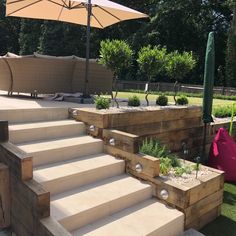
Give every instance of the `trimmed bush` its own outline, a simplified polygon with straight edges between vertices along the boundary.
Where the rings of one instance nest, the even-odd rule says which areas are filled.
[[[186,105],[190,102],[188,102],[188,98],[184,95],[179,96],[176,100],[176,104],[179,105]]]
[[[232,111],[232,106],[218,106],[220,107],[215,107],[213,110],[213,115],[218,118],[220,118],[231,117]],[[234,116],[236,115],[236,111],[234,111]]]
[[[128,102],[128,106],[136,107],[140,106],[140,100],[138,96],[134,95],[135,96],[129,97]]]
[[[156,101],[156,105],[162,106],[166,106],[168,103],[168,97],[166,95],[162,94],[161,95],[157,97]]]
[[[96,109],[100,110],[103,109],[109,109],[110,105],[110,102],[108,98],[102,97],[97,97],[95,100]]]

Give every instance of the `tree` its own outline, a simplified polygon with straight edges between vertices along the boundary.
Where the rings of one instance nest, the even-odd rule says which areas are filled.
[[[153,78],[153,77],[158,75],[162,73],[164,70],[166,62],[166,48],[161,48],[158,46],[154,46],[152,49],[151,44],[147,46],[142,48],[141,49],[138,54],[138,58],[137,61],[139,65],[141,71],[144,72],[147,76],[148,81],[147,83],[146,96],[145,98],[147,103],[147,107],[149,104],[148,98],[149,92],[149,84]]]
[[[120,106],[116,100],[117,93],[116,82],[116,81],[119,77],[123,69],[129,67],[131,64],[132,56],[133,52],[129,45],[124,41],[120,40],[111,40],[107,39],[109,40],[101,41],[101,42],[99,63],[105,66],[112,71],[113,71],[114,75],[113,82],[113,86],[115,87],[116,93],[114,98],[117,105],[118,108]],[[113,98],[113,93],[112,96]]]
[[[5,0],[0,0],[0,33],[0,55],[4,55],[5,54],[9,51],[18,54],[19,50],[18,38],[20,27],[20,18],[6,17],[5,16],[5,11],[6,7]]]
[[[177,51],[171,52],[173,53],[168,54],[168,58],[166,66],[166,72],[170,79],[174,79],[175,80],[174,89],[174,100],[176,104],[176,100],[177,90],[176,88],[179,81],[183,80],[188,73],[194,68],[196,64],[196,60],[193,57],[192,52],[184,52],[181,54]]]
[[[228,85],[235,86],[236,86],[236,2],[235,0],[233,4],[232,2],[233,13],[233,17],[231,27],[229,31],[228,41],[227,48],[226,68],[226,73],[227,81]]]
[[[19,40],[20,52],[18,52],[22,55],[32,54],[38,50],[40,36],[41,34],[41,29],[43,22],[43,21],[38,20],[26,19],[22,19],[21,22],[21,24],[19,36]]]
[[[49,21],[45,21],[43,25],[42,24],[41,38],[40,36],[38,51],[43,54],[47,54],[57,56],[63,55],[64,45],[63,42],[63,23],[61,22]]]
[[[160,45],[165,46],[170,51],[178,50],[179,52],[188,51],[193,51],[194,55],[196,55],[198,59],[195,69],[190,76],[191,78],[191,83],[201,83],[203,79],[205,52],[205,48],[204,46],[209,32],[214,30],[216,37],[215,43],[216,47],[216,67],[217,69],[220,65],[225,67],[225,53],[228,27],[231,20],[231,12],[228,4],[224,1],[197,1],[175,0],[157,0],[150,4],[149,12],[150,18],[151,16],[150,22],[145,22],[145,24],[141,25],[140,29],[132,35],[132,47],[136,50],[149,44],[152,45]]]

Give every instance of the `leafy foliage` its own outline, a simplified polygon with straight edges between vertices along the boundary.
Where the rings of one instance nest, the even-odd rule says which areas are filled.
[[[166,106],[168,103],[168,97],[166,95],[162,94],[158,96],[156,100],[156,104],[160,106]]]
[[[128,106],[131,106],[136,107],[140,106],[140,100],[138,96],[134,95],[135,96],[129,97],[128,102]]]
[[[192,172],[192,168],[191,166],[187,164],[188,165],[184,165],[179,167],[175,167],[174,170],[174,174],[177,176],[182,176],[184,173],[189,174]]]
[[[156,157],[160,159],[160,170],[163,175],[165,175],[169,172],[172,167],[178,167],[180,166],[180,162],[176,155],[171,154],[170,151],[157,140],[155,139],[145,139],[142,144],[139,150],[141,153],[146,154],[151,156]]]
[[[120,40],[111,40],[107,39],[109,40],[101,41],[100,47],[101,45],[100,52],[100,56],[99,63],[104,65],[108,68],[114,72],[115,76],[119,76],[124,68],[126,68],[130,66],[133,52],[129,45],[124,41]]]
[[[194,68],[196,64],[196,60],[193,57],[192,52],[184,52],[181,54],[177,51],[171,52],[173,53],[168,54],[168,58],[166,66],[166,72],[169,77],[177,81],[183,80],[188,73]]]
[[[178,105],[186,105],[190,102],[188,102],[188,99],[185,95],[181,95],[177,98],[176,103]]]
[[[196,67],[184,80],[190,79],[191,82],[201,84],[203,80],[203,70],[205,54],[205,46],[207,39],[208,32],[214,30],[216,37],[216,69],[220,66],[225,67],[225,54],[227,46],[227,39],[229,30],[232,20],[233,6],[234,0],[220,1],[197,1],[175,0],[144,0],[129,1],[121,0],[115,0],[119,3],[148,14],[151,18],[122,22],[102,30],[91,28],[90,58],[97,58],[99,55],[99,46],[101,41],[107,38],[112,39],[126,40],[134,50],[134,55],[137,55],[140,48],[150,45],[154,46],[157,45],[166,46],[168,52],[176,50],[180,52],[187,51],[193,51],[193,53],[198,59]],[[70,55],[72,54],[83,57],[85,56],[86,34],[86,27],[78,25],[60,22],[53,22],[43,21],[40,30],[34,29],[34,22],[41,22],[33,19],[27,20],[27,25],[31,31],[30,33],[25,27],[21,28],[20,21],[26,21],[20,18],[9,17],[5,17],[5,0],[0,0],[0,56],[9,51],[16,53],[30,53],[37,48],[39,52],[46,54],[59,55]],[[142,74],[138,70],[138,63],[134,60],[133,65],[129,71],[124,68],[121,73],[120,78],[125,79],[140,80],[144,79]],[[216,76],[216,85],[222,85],[222,79]],[[158,80],[166,81],[167,79],[165,75],[158,76]],[[233,80],[229,80],[227,85],[230,86]],[[154,75],[153,80],[157,79]]]
[[[167,158],[160,158],[160,173],[162,173],[164,175],[168,175],[168,174],[172,167],[171,163],[171,159]]]
[[[27,19],[22,19],[21,22],[19,37],[20,52],[18,53],[21,55],[27,55],[32,54],[35,52],[37,52],[38,48],[41,31],[41,27],[43,23],[42,21],[34,21]]]
[[[164,72],[165,67],[166,63],[166,48],[162,48],[159,46],[150,47],[152,46],[150,45],[147,46],[142,48],[141,49],[138,53],[138,57],[137,61],[139,65],[141,71],[147,75],[149,83],[151,81],[154,76],[159,75]]]
[[[100,110],[103,109],[109,109],[110,105],[110,102],[108,98],[103,97],[99,96],[101,97],[97,97],[95,100],[96,109]]]
[[[215,107],[213,110],[213,115],[218,118],[232,117],[231,116],[232,110],[232,106],[218,106],[219,107]],[[234,116],[236,116],[236,110],[234,110]]]
[[[234,15],[233,16],[231,28],[229,31],[227,48],[226,67],[226,73],[227,83],[231,85],[232,86],[236,86],[236,80],[235,82],[236,74],[236,1],[232,2],[232,7]]]

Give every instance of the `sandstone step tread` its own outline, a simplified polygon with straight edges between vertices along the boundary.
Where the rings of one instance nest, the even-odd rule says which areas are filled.
[[[55,120],[59,120],[66,119],[69,117],[68,112],[68,108],[54,107],[49,107],[45,108],[39,107],[41,108],[32,108],[18,109],[0,110],[0,113],[1,119],[10,121],[9,122],[9,124],[22,123],[31,122]]]
[[[52,196],[51,201],[51,216],[60,222],[66,229],[71,231],[101,218],[112,214],[118,211],[142,201],[150,198],[152,194],[152,190],[151,186],[127,175],[119,175],[93,184],[78,188],[68,192]]]
[[[96,154],[83,157],[76,158],[68,161],[59,162],[51,164],[40,166],[34,169],[34,179],[38,182],[42,184],[47,190],[54,194],[87,184],[100,180],[124,173],[125,169],[125,164],[123,160],[117,159],[110,155],[101,153],[103,154]]]
[[[160,202],[156,199],[152,199],[145,201],[105,218],[94,223],[81,228],[70,233],[74,236],[79,236],[83,235],[90,236],[102,236],[106,235],[119,236],[143,236],[147,235],[168,236],[173,236],[182,235],[183,230],[184,226],[184,217],[183,213],[179,211],[169,207]]]
[[[51,127],[55,127],[69,125],[76,125],[74,124],[80,125],[84,125],[84,123],[82,122],[78,122],[74,120],[71,120],[67,119],[65,120],[47,121],[40,122],[22,123],[9,125],[9,131],[15,131],[31,129],[38,128],[38,129],[42,128]]]
[[[75,174],[79,172],[83,173],[84,172],[104,166],[117,163],[124,163],[124,161],[122,160],[117,159],[114,157],[110,155],[106,154],[94,154],[96,155],[92,155],[84,157],[80,157],[72,160],[56,163],[40,166],[34,169],[34,179],[40,183],[53,180],[59,178],[65,177],[66,176]]]
[[[61,148],[68,147],[85,144],[89,143],[93,143],[102,142],[102,140],[96,139],[90,136],[84,135],[84,136],[65,138],[55,139],[43,141],[37,141],[20,144],[17,145],[18,147],[27,153],[31,153],[50,150]]]

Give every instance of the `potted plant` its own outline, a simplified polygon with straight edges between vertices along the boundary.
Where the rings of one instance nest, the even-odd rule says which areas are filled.
[[[176,101],[177,91],[177,86],[179,82],[179,81],[183,80],[186,75],[194,68],[196,64],[196,60],[193,57],[192,52],[183,52],[182,54],[177,51],[175,51],[168,54],[167,59],[166,68],[166,72],[170,79],[175,80],[174,89],[174,100],[176,105],[177,99]]]
[[[166,48],[160,48],[160,46],[156,46],[152,47],[149,44],[148,46],[141,48],[141,49],[138,54],[138,58],[137,61],[139,65],[141,71],[147,75],[147,82],[145,90],[146,94],[145,99],[147,103],[147,106],[149,106],[148,96],[149,94],[149,85],[152,79],[156,76],[162,73],[164,70],[166,62]]]
[[[122,40],[110,40],[108,39],[104,41],[101,41],[100,48],[100,56],[99,63],[105,66],[112,71],[113,71],[114,75],[113,82],[113,88],[116,92],[114,98],[112,92],[112,99],[114,99],[118,109],[119,105],[116,99],[117,93],[118,93],[116,85],[116,82],[120,75],[123,69],[127,68],[131,65],[133,52],[129,45],[124,41]]]

